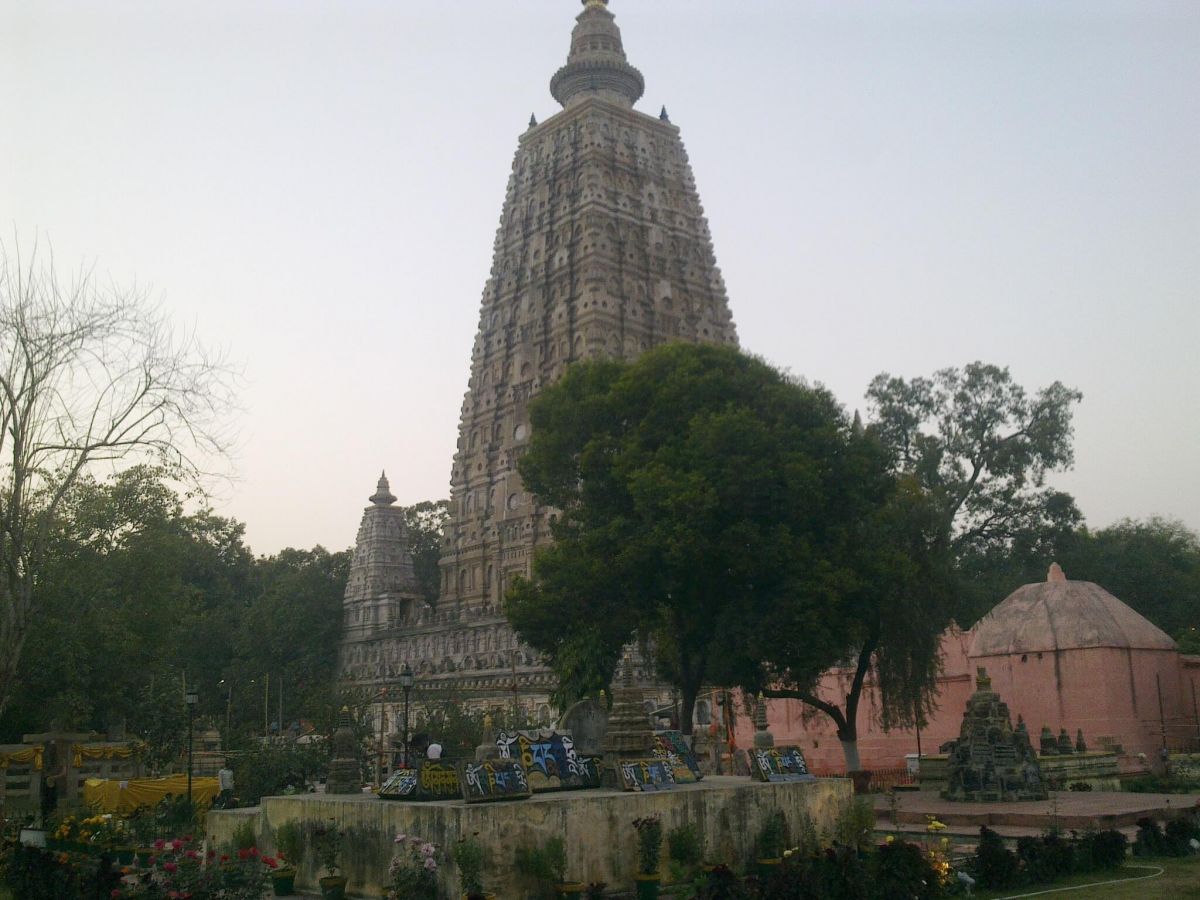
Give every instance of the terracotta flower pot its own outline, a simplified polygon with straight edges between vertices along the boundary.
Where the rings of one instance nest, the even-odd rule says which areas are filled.
[[[336,875],[323,877],[319,879],[319,883],[322,897],[326,900],[344,900],[345,896],[346,880],[344,876]]]
[[[657,900],[660,888],[661,876],[657,874],[638,874],[635,876],[636,896],[639,900]]]

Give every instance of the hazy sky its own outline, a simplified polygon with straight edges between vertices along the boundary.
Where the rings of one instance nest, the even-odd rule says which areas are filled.
[[[878,371],[913,376],[979,359],[1004,365],[1030,390],[1059,379],[1085,393],[1076,417],[1076,469],[1053,482],[1074,494],[1091,525],[1159,513],[1200,525],[1200,3],[984,0],[848,2],[789,0],[611,0],[630,60],[646,77],[644,112],[666,104],[688,147],[743,347],[828,387],[853,408]],[[542,121],[556,110],[547,82],[567,54],[575,0],[80,2],[0,0],[0,220],[6,234],[49,237],[60,262],[89,261],[118,281],[148,284],[167,309],[245,367],[236,481],[219,496],[219,511],[245,521],[253,550],[349,545],[381,467],[402,503],[445,496],[472,341],[512,156],[531,111]]]

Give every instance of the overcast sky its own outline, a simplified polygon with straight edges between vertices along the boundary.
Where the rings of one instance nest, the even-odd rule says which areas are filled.
[[[1161,513],[1200,528],[1200,3],[1011,0],[846,2],[791,0],[611,0],[630,60],[646,77],[645,112],[666,104],[688,147],[743,348],[829,387],[853,409],[876,372],[914,376],[979,359],[1004,365],[1031,391],[1057,379],[1084,392],[1076,417],[1076,468],[1053,483],[1075,495],[1091,526]],[[513,154],[531,111],[542,121],[556,110],[547,81],[566,58],[575,0],[75,1],[0,0],[0,220],[7,235],[49,237],[60,263],[87,261],[118,281],[150,285],[167,310],[245,368],[236,481],[219,493],[218,510],[246,522],[249,545],[260,554],[290,546],[347,547],[382,467],[402,503],[445,497],[481,295]]]

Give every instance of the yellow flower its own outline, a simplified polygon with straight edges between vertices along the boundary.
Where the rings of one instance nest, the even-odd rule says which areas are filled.
[[[885,842],[889,845],[893,843],[895,839],[894,835],[888,835],[885,840]]]

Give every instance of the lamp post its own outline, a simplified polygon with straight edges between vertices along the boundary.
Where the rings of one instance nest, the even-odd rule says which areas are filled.
[[[193,724],[196,706],[198,702],[198,694],[193,690],[188,690],[184,696],[188,711],[188,753],[187,776],[187,790],[188,808],[192,808],[193,749]]]
[[[379,700],[379,722],[375,772],[375,790],[379,789],[382,783],[382,772],[386,723],[385,701],[389,696],[388,688],[381,688],[378,696]]]
[[[404,699],[403,759],[405,768],[409,768],[409,716],[410,708],[409,703],[411,690],[415,681],[414,674],[406,661],[399,675],[399,682],[403,692]]]

